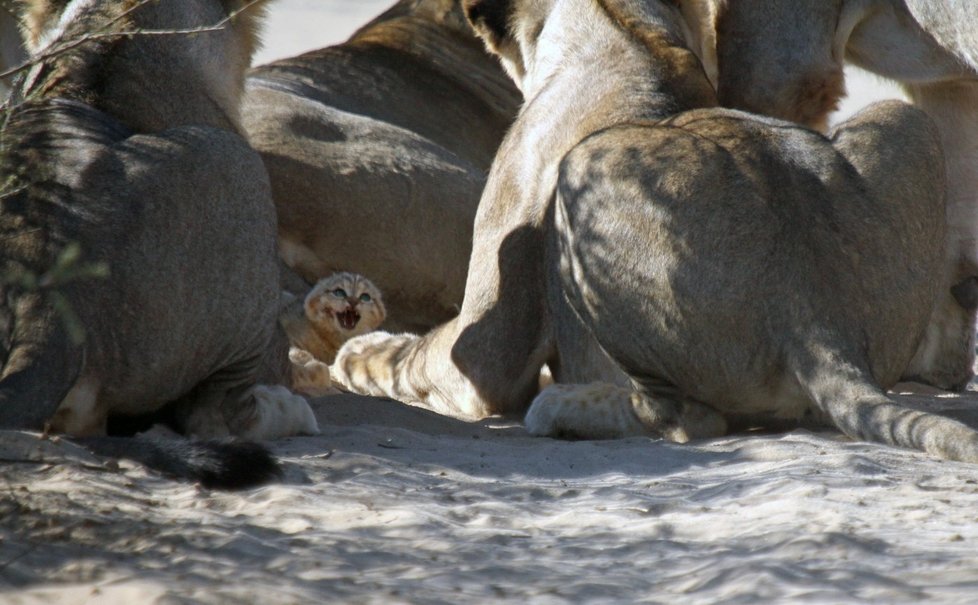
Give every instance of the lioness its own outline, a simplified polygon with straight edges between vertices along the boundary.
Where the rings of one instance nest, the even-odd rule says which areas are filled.
[[[592,337],[625,373],[635,389],[606,385],[551,387],[539,396],[525,419],[532,433],[593,437],[651,433],[679,441],[725,432],[726,418],[748,413],[795,419],[814,407],[850,436],[923,449],[938,456],[978,461],[978,434],[950,419],[906,410],[888,399],[880,386],[894,383],[914,352],[938,292],[943,232],[943,169],[938,135],[923,113],[899,102],[878,105],[839,128],[830,139],[800,126],[715,107],[714,93],[695,55],[688,48],[690,36],[678,6],[653,0],[466,0],[467,15],[516,80],[528,99],[496,158],[478,214],[467,290],[460,317],[423,337],[369,335],[353,339],[340,350],[335,367],[339,379],[356,390],[404,399],[446,413],[469,417],[523,410],[530,398],[541,362],[554,359],[558,382],[569,372],[562,352]]]
[[[202,437],[238,435],[259,439],[315,430],[315,420],[304,400],[281,390],[254,387],[275,330],[279,299],[274,208],[261,158],[242,139],[238,109],[244,73],[254,49],[260,12],[255,7],[225,24],[230,13],[245,6],[244,0],[188,0],[153,2],[75,0],[64,4],[35,0],[29,4],[27,25],[33,57],[46,57],[31,69],[17,95],[22,100],[0,122],[0,274],[0,428],[41,429],[45,424],[74,435],[104,434],[108,414],[145,414],[173,401],[183,431]],[[71,244],[80,245],[82,263],[107,266],[108,277],[70,281],[56,268]],[[284,372],[288,365],[285,335],[271,365]],[[141,35],[139,31],[183,30],[209,28],[194,35]],[[84,330],[82,343],[70,337],[70,315]],[[267,468],[246,469],[244,480],[261,479]]]
[[[493,154],[518,109],[519,93],[467,25],[458,0],[401,0],[343,43],[257,68],[249,74],[242,113],[249,139],[267,164],[278,214],[281,257],[311,284],[336,271],[347,270],[368,275],[385,294],[388,310],[387,329],[424,331],[455,315],[461,303],[471,245],[473,218]]]
[[[909,98],[935,121],[940,132],[946,160],[948,241],[942,295],[919,349],[903,376],[947,389],[962,389],[972,375],[975,349],[975,312],[978,307],[978,183],[978,3],[969,1],[923,0],[735,0],[701,0],[710,18],[702,20],[705,27],[716,30],[716,46],[708,45],[702,54],[718,64],[718,98],[725,105],[796,121],[820,128],[844,91],[843,58],[882,76],[901,82]]]

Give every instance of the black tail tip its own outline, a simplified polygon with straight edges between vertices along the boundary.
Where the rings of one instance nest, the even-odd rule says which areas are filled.
[[[282,469],[278,461],[265,446],[254,442],[229,440],[187,441],[190,466],[194,469],[193,475],[204,487],[218,489],[244,489],[261,485],[282,479]]]
[[[281,479],[283,475],[281,466],[269,449],[259,443],[237,440],[233,438],[210,440],[192,440],[139,437],[97,437],[72,439],[99,455],[133,460],[171,477],[198,482],[206,488],[233,490],[254,487]]]

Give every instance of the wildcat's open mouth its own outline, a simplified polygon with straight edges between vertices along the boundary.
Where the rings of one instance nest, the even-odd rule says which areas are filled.
[[[351,330],[355,328],[361,317],[359,313],[354,308],[348,308],[347,310],[336,314],[336,317],[341,327],[347,330]]]

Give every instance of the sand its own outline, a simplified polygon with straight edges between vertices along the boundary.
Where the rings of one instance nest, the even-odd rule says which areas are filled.
[[[384,603],[567,602],[798,603],[973,603],[978,593],[978,466],[934,460],[918,453],[850,441],[830,432],[739,435],[678,446],[647,438],[597,442],[565,442],[529,437],[519,426],[500,421],[466,424],[390,401],[343,395],[313,401],[323,435],[282,440],[271,445],[286,463],[286,482],[237,493],[214,492],[167,480],[129,463],[107,464],[71,446],[6,433],[0,439],[0,603]],[[929,401],[974,408],[974,396]]]
[[[515,603],[643,602],[652,603],[974,603],[978,595],[978,466],[938,461],[921,454],[847,440],[832,432],[756,433],[679,445],[648,439],[572,443],[530,437],[517,424],[494,420],[469,425],[386,400],[343,395],[313,400],[322,435],[287,439],[270,444],[286,465],[285,482],[238,493],[215,492],[165,479],[134,464],[106,462],[68,444],[10,432],[0,433],[0,603],[452,603],[510,602]],[[388,1],[284,0],[274,7],[262,61],[339,40]],[[917,398],[934,409],[955,408],[957,415],[978,426],[976,395]]]

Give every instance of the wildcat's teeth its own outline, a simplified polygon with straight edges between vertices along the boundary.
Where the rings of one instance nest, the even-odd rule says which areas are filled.
[[[351,308],[336,314],[336,317],[341,327],[347,330],[351,330],[355,328],[360,319],[360,314]]]

